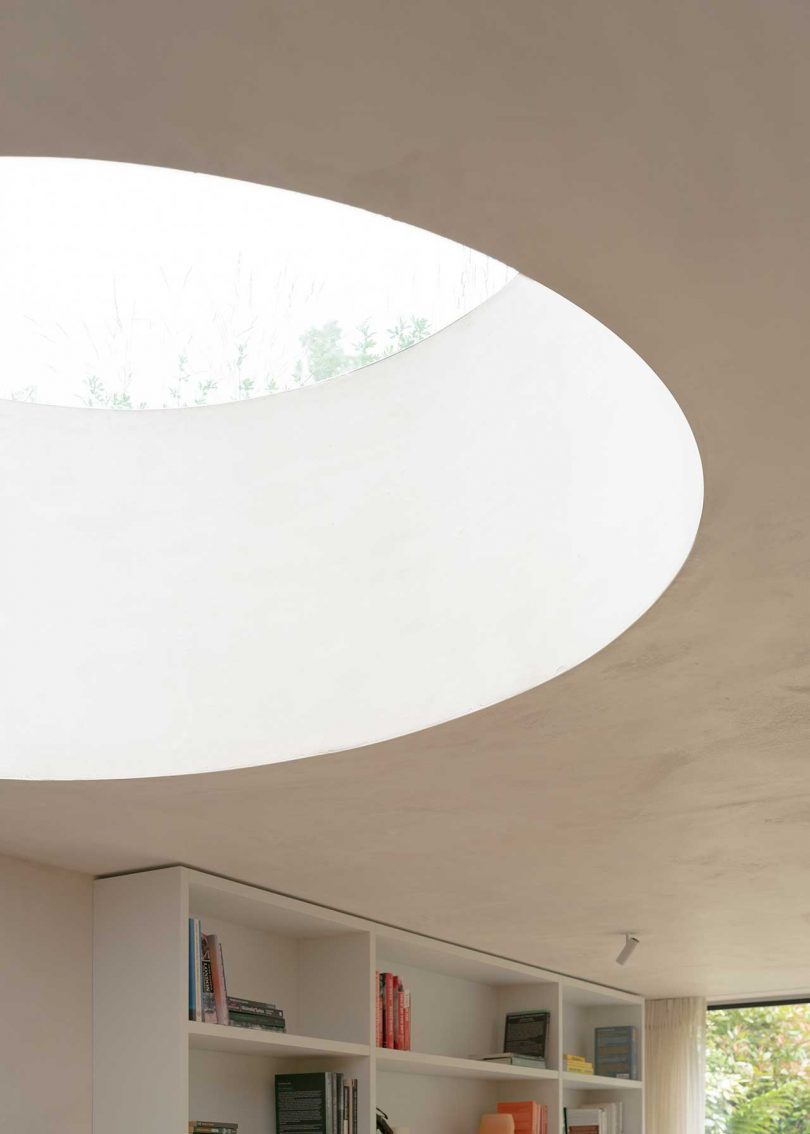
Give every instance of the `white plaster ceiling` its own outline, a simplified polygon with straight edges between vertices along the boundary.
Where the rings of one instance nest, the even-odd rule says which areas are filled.
[[[666,382],[695,431],[706,474],[706,505],[697,544],[679,577],[650,612],[599,655],[551,682],[479,713],[384,744],[281,765],[168,780],[49,784],[4,782],[0,794],[0,850],[98,873],[180,860],[482,948],[650,994],[808,990],[810,783],[808,772],[810,473],[806,453],[810,392],[806,378],[807,211],[810,12],[802,3],[738,0],[661,6],[623,0],[614,5],[421,3],[189,3],[98,6],[81,2],[7,5],[0,16],[0,152],[99,157],[205,170],[322,194],[403,219],[479,248],[567,296],[627,340]],[[643,938],[632,965],[618,971],[612,960],[625,928]]]

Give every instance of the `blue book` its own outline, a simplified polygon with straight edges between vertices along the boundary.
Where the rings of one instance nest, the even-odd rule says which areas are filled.
[[[608,1077],[633,1080],[638,1078],[637,1055],[637,1029],[632,1026],[599,1027],[595,1029],[595,1047],[594,1070],[596,1075]]]
[[[200,918],[189,918],[188,954],[189,994],[189,1020],[201,1022],[203,1018],[202,942],[202,931]]]

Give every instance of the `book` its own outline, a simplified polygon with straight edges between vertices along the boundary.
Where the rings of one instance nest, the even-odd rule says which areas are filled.
[[[400,1050],[406,1050],[405,1035],[405,992],[402,980],[397,977],[396,982],[395,1026],[396,1030],[395,1038],[396,1048]]]
[[[194,918],[188,918],[188,962],[187,966],[188,970],[188,1016],[190,1020],[195,1020],[196,1016],[195,991],[194,962]]]
[[[333,1123],[332,1074],[327,1072],[281,1074],[275,1075],[276,1134],[335,1134]]]
[[[279,1020],[284,1020],[284,1014],[281,1009],[272,1004],[244,999],[228,995],[227,1000],[229,1013],[237,1013]]]
[[[200,919],[196,918],[189,918],[189,948],[188,952],[189,976],[189,1019],[198,1022],[203,1022],[203,970],[202,947],[202,929]]]
[[[335,1071],[333,1081],[334,1097],[335,1103],[334,1103],[333,1126],[334,1134],[343,1134],[343,1127],[344,1117],[343,1113],[344,1099],[343,1081],[344,1077],[341,1073]]]
[[[357,1108],[357,1080],[353,1078],[344,1078],[343,1083],[343,1134],[357,1134],[358,1115]]]
[[[604,1113],[606,1121],[605,1128],[605,1134],[623,1134],[623,1105],[621,1101],[615,1102],[603,1102],[591,1101],[588,1106],[600,1110]]]
[[[378,983],[377,1000],[379,1012],[380,1026],[380,1037],[379,1046],[384,1048],[385,1044],[385,974],[381,971],[378,975]]]
[[[238,1127],[237,1123],[220,1122],[198,1121],[191,1120],[188,1124],[188,1130],[189,1134],[236,1134]]]
[[[608,1077],[627,1079],[637,1079],[637,1029],[632,1026],[614,1026],[595,1028],[595,1055],[594,1062],[596,1074]]]
[[[276,1134],[357,1134],[358,1115],[357,1096],[357,1080],[345,1076],[340,1072],[315,1072],[311,1073],[281,1074],[275,1076]]]
[[[246,1013],[235,1012],[232,1010],[229,1011],[229,1023],[234,1024],[238,1023],[267,1030],[282,1031],[286,1031],[286,1022],[283,1018],[279,1018]]]
[[[284,1019],[276,1019],[270,1016],[253,1016],[249,1014],[243,1014],[240,1012],[228,1012],[228,1024],[241,1024],[247,1027],[261,1027],[266,1032],[287,1032],[287,1026]]]
[[[393,973],[377,971],[377,993],[375,1007],[375,1041],[377,1046],[388,1049],[411,1050],[410,1030],[411,1026],[411,995],[400,977]]]
[[[380,983],[381,974],[379,970],[376,973],[376,994],[375,1015],[376,1047],[382,1047],[384,1034],[383,1029],[383,997],[381,996]]]
[[[203,1022],[216,1023],[218,1022],[212,972],[211,949],[209,938],[204,932],[201,937],[203,1004]]]
[[[525,1055],[531,1055],[545,1058],[550,1012],[543,1010],[535,1011],[513,1012],[506,1015],[503,1051]]]
[[[244,1016],[230,1012],[229,1026],[246,1028],[268,1032],[282,1033],[286,1032],[286,1024],[282,1021],[275,1021],[260,1017],[252,1016]]]
[[[208,945],[210,957],[213,991],[217,1022],[224,1025],[228,1025],[229,1019],[224,963],[221,945],[216,934],[208,935]]]
[[[478,1058],[484,1061],[495,1062],[507,1065],[529,1067],[537,1069],[545,1069],[546,1065],[545,1059],[541,1057],[524,1055],[508,1052],[503,1052],[472,1058]]]
[[[384,977],[384,1012],[385,1034],[384,1032],[385,1047],[391,1049],[395,1048],[394,1007],[394,978],[393,974],[385,972]]]
[[[581,1108],[566,1108],[566,1121],[568,1134],[607,1134],[607,1121],[605,1113],[601,1108],[589,1106]]]
[[[548,1122],[548,1114],[547,1107],[534,1101],[517,1101],[513,1102],[498,1102],[497,1107],[497,1113],[513,1115],[515,1134],[547,1134]]]
[[[563,1054],[563,1070],[587,1074],[593,1074],[594,1069],[593,1064],[582,1056],[569,1053]]]

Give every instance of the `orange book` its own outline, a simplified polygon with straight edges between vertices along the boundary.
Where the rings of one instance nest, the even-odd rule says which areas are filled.
[[[497,1112],[503,1114],[511,1114],[514,1120],[516,1134],[541,1134],[540,1111],[539,1104],[533,1101],[523,1102],[498,1102],[497,1107]]]

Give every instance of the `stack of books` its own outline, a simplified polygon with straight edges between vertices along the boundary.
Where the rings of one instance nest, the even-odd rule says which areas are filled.
[[[514,1120],[515,1134],[548,1134],[548,1114],[547,1107],[534,1101],[526,1102],[498,1102],[497,1107],[497,1114],[511,1114]]]
[[[638,1079],[637,1058],[637,1029],[632,1026],[614,1026],[595,1028],[595,1061],[596,1074],[608,1077],[624,1079]]]
[[[281,1032],[286,1030],[284,1014],[275,1004],[229,996],[227,990],[222,948],[216,934],[204,934],[200,918],[188,918],[189,1019],[197,1022],[214,1023]],[[218,1130],[210,1134],[221,1134]]]
[[[275,1078],[276,1134],[358,1134],[358,1102],[357,1079],[349,1078],[338,1072],[316,1072],[312,1073],[278,1074]]]
[[[544,1057],[520,1054],[511,1052],[502,1052],[478,1057],[474,1056],[471,1058],[478,1058],[484,1061],[495,1062],[501,1064],[523,1067],[538,1069],[545,1069],[546,1065]]]
[[[571,1054],[563,1054],[563,1070],[585,1074],[594,1075],[594,1065],[582,1056]]]
[[[621,1102],[596,1103],[580,1108],[564,1108],[564,1128],[565,1134],[623,1134],[623,1115]]]
[[[228,995],[227,1000],[229,1024],[235,1026],[281,1032],[287,1030],[283,1011],[274,1004],[235,997]]]
[[[409,1051],[411,1047],[411,993],[396,974],[377,971],[376,1023],[376,1043],[378,1047]]]
[[[237,1123],[202,1121],[195,1121],[191,1120],[188,1125],[188,1134],[237,1134],[238,1127]]]

